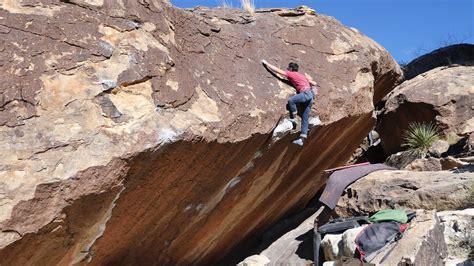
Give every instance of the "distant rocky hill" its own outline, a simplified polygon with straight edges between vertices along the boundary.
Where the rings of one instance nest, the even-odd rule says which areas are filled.
[[[456,65],[467,65],[474,66],[474,44],[457,44],[444,47],[440,48],[427,54],[421,56],[415,59],[404,67],[404,75],[406,79],[412,79],[418,75],[438,67],[445,66]]]

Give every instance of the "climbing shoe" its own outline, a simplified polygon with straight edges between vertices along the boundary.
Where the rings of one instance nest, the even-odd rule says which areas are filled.
[[[302,138],[299,138],[295,140],[291,143],[301,146],[303,146],[303,142],[304,143]]]

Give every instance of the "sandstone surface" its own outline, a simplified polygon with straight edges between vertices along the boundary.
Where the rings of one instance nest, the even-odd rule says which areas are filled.
[[[439,128],[441,135],[457,135],[467,138],[474,130],[474,66],[447,66],[436,68],[420,75],[410,80],[404,82],[396,88],[388,95],[383,112],[379,115],[377,125],[377,130],[380,134],[382,146],[387,154],[392,154],[402,149],[404,131],[408,129],[409,124],[413,122],[434,122]]]
[[[364,229],[366,225],[364,225],[359,227],[348,230],[341,234],[326,234],[321,242],[321,247],[324,253],[324,258],[328,261],[334,261],[339,259],[344,256],[350,258],[354,257],[356,250],[356,246],[355,241],[358,234]]]
[[[380,210],[398,208],[406,209],[445,210],[457,210],[474,207],[474,173],[467,171],[456,171],[422,172],[398,171],[379,171],[371,174],[355,182],[346,189],[336,208],[336,212],[342,216],[347,216],[363,214],[374,213]]]
[[[445,236],[448,254],[446,265],[458,265],[465,262],[472,262],[474,259],[474,209],[465,209],[467,210],[451,211],[446,211],[437,213],[442,225],[444,225],[444,234]]]
[[[294,229],[286,233],[259,254],[256,256],[262,256],[270,261],[266,265],[307,265],[312,263],[313,259],[313,238],[314,220],[316,216],[312,215]]]
[[[448,142],[443,140],[435,140],[428,151],[431,156],[438,157],[438,158],[440,157],[449,150],[449,146],[450,146]]]
[[[434,158],[425,158],[423,159],[417,159],[412,162],[403,168],[404,170],[417,171],[439,171],[443,170],[443,168],[440,159]]]
[[[182,10],[160,0],[123,1],[57,0],[4,1],[0,2],[0,84],[0,164],[0,261],[6,265],[72,264],[86,262],[96,265],[111,264],[208,264],[218,261],[236,247],[249,241],[288,212],[302,208],[323,185],[322,170],[344,163],[374,125],[373,105],[385,96],[399,80],[401,71],[386,50],[356,30],[347,28],[333,18],[301,10],[284,12],[258,12],[251,16],[238,10],[201,8]],[[283,67],[290,61],[297,61],[305,72],[311,73],[320,86],[313,112],[322,124],[312,130],[308,141],[302,149],[288,144],[298,134],[290,132],[274,141],[273,131],[284,119],[286,98],[293,93],[291,88],[268,73],[258,62],[264,58]]]

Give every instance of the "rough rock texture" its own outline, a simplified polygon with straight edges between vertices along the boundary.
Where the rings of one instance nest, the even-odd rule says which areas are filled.
[[[240,263],[236,265],[240,266],[262,266],[267,265],[271,262],[266,256],[262,255],[254,255],[252,256],[247,258],[243,261]]]
[[[470,133],[474,131],[474,86],[474,66],[455,66],[451,67],[441,67],[434,69],[422,74],[411,80],[404,82],[396,88],[388,95],[384,110],[380,116],[377,125],[377,132],[379,132],[384,150],[389,155],[401,150],[402,139],[404,131],[408,128],[409,123],[414,122],[427,122],[434,121],[439,127],[444,134],[448,135],[453,133],[467,137]]]
[[[455,265],[460,263],[474,260],[474,209],[467,209],[460,211],[450,211],[438,212],[437,215],[444,226],[444,234],[446,242],[448,254],[447,265]]]
[[[472,133],[471,133],[466,141],[465,146],[462,148],[467,151],[469,155],[474,155],[474,132]]]
[[[456,158],[449,156],[442,158],[435,158],[431,157],[427,158],[419,159],[417,154],[410,151],[404,151],[394,154],[390,155],[386,160],[385,164],[400,169],[404,170],[423,171],[432,171],[451,170],[456,168],[465,167],[472,163],[470,160],[471,157]],[[368,158],[366,157],[360,157],[363,158]]]
[[[344,251],[342,243],[342,234],[328,234],[324,236],[324,237],[321,241],[321,246],[320,246],[323,251],[324,257],[326,260],[333,261],[342,256]]]
[[[442,168],[442,170],[449,170],[466,166],[469,164],[458,159],[449,156],[445,158],[441,158],[440,161]]]
[[[272,12],[257,13],[252,17],[237,10],[200,8],[189,11],[178,9],[158,0],[123,1],[57,0],[4,1],[0,2],[0,80],[0,147],[4,152],[0,154],[0,259],[5,265],[68,264],[87,261],[94,265],[113,264],[207,264],[215,262],[286,214],[304,206],[322,186],[325,180],[316,178],[323,170],[344,163],[373,125],[373,104],[391,90],[400,77],[400,68],[382,47],[355,30],[347,28],[333,18],[305,12],[296,16],[281,16]],[[303,149],[289,144],[296,134],[285,134],[279,141],[272,139],[274,129],[284,116],[286,98],[293,93],[290,87],[274,78],[258,62],[263,58],[282,67],[292,60],[300,63],[303,71],[311,73],[320,85],[314,112],[323,123],[313,131]]]
[[[433,158],[415,159],[410,163],[401,168],[404,170],[417,171],[431,171],[454,170],[460,168],[469,167],[469,163],[464,162],[459,159],[450,156],[443,158]]]
[[[448,66],[457,64],[462,65],[474,65],[474,44],[457,44],[438,49],[432,52],[419,57],[414,60],[407,65],[403,68],[404,72],[404,77],[407,79],[412,79],[418,75],[428,71],[435,68],[443,66]]]
[[[443,227],[440,223],[435,211],[417,210],[417,216],[410,224],[410,226],[404,234],[402,239],[389,246],[387,246],[370,262],[376,265],[429,265],[433,266],[440,265],[445,265],[444,261],[447,256],[446,243],[445,245],[444,238]],[[393,248],[393,249],[387,256],[387,252]]]
[[[448,142],[443,140],[437,140],[435,141],[434,141],[430,148],[428,150],[430,154],[431,155],[435,157],[440,157],[449,150],[449,146],[450,146]]]
[[[313,259],[313,238],[314,220],[316,216],[312,215],[302,223],[294,229],[283,235],[258,255],[264,258],[268,258],[270,262],[266,265],[308,265],[312,263]],[[242,262],[248,261],[248,258]]]
[[[355,182],[347,188],[337,205],[336,211],[339,215],[344,216],[363,214],[374,213],[380,210],[393,208],[437,210],[441,211],[446,210],[456,210],[474,207],[474,173],[470,172],[451,172],[447,171],[433,172],[387,171],[378,171],[367,176]]]
[[[412,162],[403,168],[404,170],[417,171],[439,171],[443,170],[443,168],[440,159],[434,158],[426,158],[424,159],[417,159]]]
[[[410,151],[406,151],[398,152],[389,156],[386,160],[385,164],[395,168],[402,169],[414,161],[419,158],[419,155],[409,150]]]
[[[343,256],[348,257],[354,257],[356,251],[356,247],[355,240],[358,234],[364,229],[366,225],[364,225],[359,227],[348,230],[341,234],[329,234],[325,235],[321,242],[321,247],[324,253],[324,258],[327,260],[333,261],[337,260]]]

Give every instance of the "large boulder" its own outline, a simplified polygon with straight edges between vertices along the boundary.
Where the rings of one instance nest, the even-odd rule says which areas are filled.
[[[439,127],[441,135],[450,136],[454,136],[459,135],[466,139],[474,130],[474,89],[472,85],[474,82],[474,66],[454,66],[450,67],[439,67],[422,74],[410,80],[404,82],[396,88],[387,96],[385,106],[383,111],[379,116],[377,126],[377,130],[380,134],[382,146],[387,154],[394,154],[402,149],[404,131],[408,129],[410,123],[415,122],[433,122]]]
[[[292,17],[281,11],[258,12],[251,16],[237,9],[206,9],[180,10],[160,0],[125,1],[118,0],[102,1],[77,0],[71,1],[36,0],[32,1],[3,1],[0,9],[0,146],[3,151],[0,155],[0,260],[5,265],[73,264],[87,261],[94,265],[113,264],[208,264],[216,262],[243,243],[248,243],[271,224],[289,212],[301,209],[323,185],[322,170],[344,163],[374,125],[373,106],[400,80],[401,70],[385,49],[356,30],[345,27],[333,18],[299,10]],[[272,76],[258,63],[264,58],[283,67],[290,61],[297,61],[305,72],[312,73],[320,87],[313,114],[321,119],[321,126],[313,129],[304,148],[292,146],[290,141],[298,134],[290,133],[273,140],[273,130],[286,115],[285,104],[293,89]]]
[[[456,171],[451,172],[447,171],[431,172],[387,171],[377,171],[355,182],[348,187],[339,201],[335,211],[342,216],[347,216],[372,213],[385,209],[400,208],[408,209],[445,210],[456,210],[474,207],[474,173],[470,172]]]

